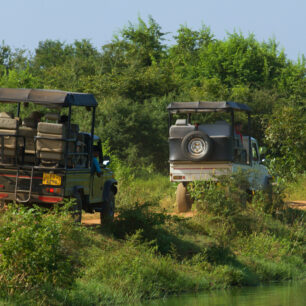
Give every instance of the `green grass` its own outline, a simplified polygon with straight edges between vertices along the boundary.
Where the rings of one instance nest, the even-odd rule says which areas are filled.
[[[288,184],[287,188],[286,189],[286,200],[289,201],[306,201],[306,173],[304,174],[299,176],[297,180],[295,182]]]
[[[304,216],[302,212],[293,212],[289,209],[275,215],[264,212],[260,207],[261,203],[248,203],[246,208],[231,216],[219,214],[217,210],[201,209],[194,218],[186,218],[168,215],[173,209],[175,187],[170,184],[167,177],[150,173],[141,178],[120,181],[117,205],[119,216],[110,226],[81,227],[73,223],[66,212],[55,212],[47,214],[38,210],[33,211],[10,209],[0,215],[0,275],[1,279],[0,294],[0,304],[25,305],[41,304],[92,305],[115,303],[135,303],[147,299],[159,298],[174,294],[234,286],[257,285],[266,282],[305,278],[305,243]],[[50,248],[56,251],[50,252]]]

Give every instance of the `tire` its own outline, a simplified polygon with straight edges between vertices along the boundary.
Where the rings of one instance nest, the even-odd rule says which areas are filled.
[[[213,144],[211,139],[208,135],[201,131],[193,131],[189,133],[183,138],[181,145],[181,149],[183,153],[188,160],[195,161],[199,161],[207,159],[211,153]]]
[[[101,224],[112,222],[114,218],[115,204],[115,196],[113,190],[110,190],[109,193],[107,201],[104,202],[103,205],[102,211],[100,213],[100,218]]]
[[[80,193],[78,192],[72,197],[76,200],[75,201],[76,204],[71,207],[73,208],[71,208],[73,220],[78,223],[81,223],[82,217],[82,198]]]
[[[187,191],[187,183],[179,183],[179,185],[177,187],[176,196],[176,200],[178,211],[179,212],[187,212],[191,210],[193,200],[192,202],[192,200],[189,193]]]

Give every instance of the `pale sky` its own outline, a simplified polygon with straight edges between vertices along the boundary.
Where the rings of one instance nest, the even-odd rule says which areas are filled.
[[[0,0],[0,40],[14,48],[25,48],[33,51],[38,45],[39,41],[49,39],[64,41],[68,43],[85,38],[90,40],[99,50],[102,45],[111,41],[113,35],[130,22],[136,23],[138,16],[147,21],[150,14],[162,28],[162,32],[171,32],[168,36],[169,44],[174,41],[170,38],[176,33],[182,23],[197,31],[204,24],[210,27],[216,38],[223,40],[226,36],[226,32],[240,31],[244,34],[254,33],[257,40],[262,41],[273,37],[280,43],[280,47],[284,49],[289,58],[295,60],[302,54],[306,55],[306,0],[171,0],[33,0]]]

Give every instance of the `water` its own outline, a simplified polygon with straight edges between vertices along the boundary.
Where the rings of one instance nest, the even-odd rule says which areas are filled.
[[[236,288],[228,290],[218,290],[202,293],[195,295],[188,294],[170,297],[162,300],[157,300],[145,303],[145,305],[156,306],[196,306],[200,305],[215,306],[235,306],[233,305],[245,306],[306,306],[306,281],[302,282],[297,282],[274,285],[268,285],[257,287]]]

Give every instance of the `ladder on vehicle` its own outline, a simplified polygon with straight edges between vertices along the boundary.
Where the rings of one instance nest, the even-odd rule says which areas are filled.
[[[17,169],[15,187],[15,200],[20,203],[28,203],[31,198],[32,191],[33,177],[34,171],[34,167],[31,167],[31,173],[30,177],[22,178],[20,176],[20,168]],[[18,189],[18,183],[20,183],[20,179],[26,180],[30,180],[29,185],[29,189]],[[18,193],[22,193],[27,194],[27,198],[26,196],[25,199],[21,199],[18,197]]]

